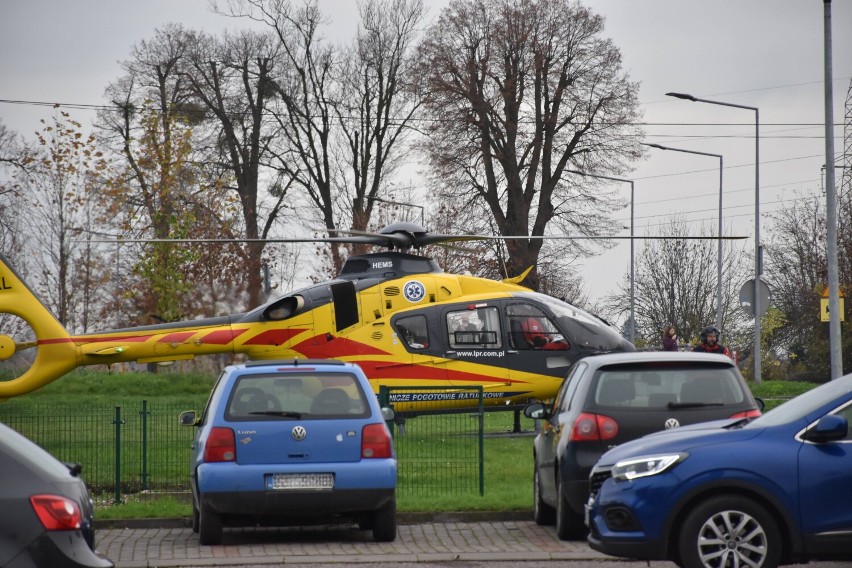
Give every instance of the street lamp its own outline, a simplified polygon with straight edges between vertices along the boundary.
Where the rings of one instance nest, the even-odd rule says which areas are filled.
[[[656,144],[649,143],[643,145],[662,150],[667,150],[713,157],[719,158],[719,183],[718,216],[718,232],[717,275],[716,306],[716,327],[721,330],[722,328],[722,276],[723,254],[723,243],[722,239],[723,225],[723,155],[717,154],[669,147]]]
[[[759,109],[755,107],[698,98],[689,94],[669,92],[665,95],[686,100],[755,111],[755,249],[754,253],[755,257],[754,275],[753,306],[755,319],[754,338],[754,379],[757,384],[761,384],[761,329],[760,320],[761,316],[760,305],[760,277],[762,270],[761,262],[760,227],[759,161]]]
[[[630,312],[629,339],[631,343],[635,343],[635,285],[634,240],[634,181],[626,179],[612,177],[588,173],[577,170],[572,170],[568,169],[567,172],[577,174],[582,176],[627,183],[630,183],[630,237]]]

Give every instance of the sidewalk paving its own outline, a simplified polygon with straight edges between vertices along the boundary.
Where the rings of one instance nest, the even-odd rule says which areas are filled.
[[[307,563],[379,563],[511,560],[527,560],[532,561],[613,559],[591,550],[584,541],[563,542],[556,537],[554,528],[535,525],[530,514],[456,514],[443,513],[431,515],[400,515],[397,540],[390,543],[374,543],[369,532],[343,526],[301,527],[274,529],[226,529],[223,545],[217,546],[199,546],[197,535],[192,532],[186,520],[119,522],[99,522],[96,534],[98,552],[108,557],[120,568],[229,566]]]

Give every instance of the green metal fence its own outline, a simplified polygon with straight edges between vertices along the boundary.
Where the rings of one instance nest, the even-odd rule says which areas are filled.
[[[398,493],[406,495],[464,494],[478,491],[479,495],[484,495],[484,419],[482,387],[384,387],[380,388],[379,399],[382,406],[394,407],[395,402],[416,402],[417,411],[399,413],[391,426],[398,463]],[[448,413],[443,407],[445,401],[458,399],[475,401],[477,406]]]
[[[79,403],[57,404],[17,404],[14,399],[0,405],[0,420],[37,443],[60,460],[82,464],[83,468],[81,475],[94,495],[112,494],[116,502],[120,502],[122,494],[151,490],[163,491],[188,490],[188,480],[190,449],[195,430],[178,424],[178,414],[184,410],[203,406],[203,401],[171,402],[167,404],[145,400],[123,401],[114,404],[94,403],[82,407]]]
[[[196,429],[179,425],[178,416],[183,410],[204,408],[206,397],[181,401],[118,400],[112,403],[42,403],[13,399],[0,404],[0,421],[31,439],[62,461],[78,463],[83,466],[82,477],[93,495],[121,503],[122,496],[143,491],[188,491],[190,450]],[[398,493],[415,495],[484,493],[484,465],[482,387],[452,388],[453,393],[463,392],[472,400],[478,400],[478,406],[455,413],[436,413],[448,389],[414,387],[382,390],[380,400],[415,396],[426,401],[418,412],[401,414],[392,426],[399,471]]]

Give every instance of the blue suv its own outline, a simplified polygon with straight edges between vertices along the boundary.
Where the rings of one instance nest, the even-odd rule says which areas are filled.
[[[593,549],[610,555],[648,560],[670,560],[686,568],[749,566],[768,568],[813,560],[852,560],[852,434],[848,428],[852,415],[852,375],[846,375],[798,396],[757,418],[710,422],[652,434],[617,447],[602,456],[590,475],[591,496],[586,511],[590,533],[587,541]]]
[[[396,539],[395,493],[397,478],[397,464],[390,433],[384,421],[393,416],[383,413],[364,373],[357,365],[329,360],[290,360],[286,362],[262,361],[227,367],[218,379],[200,419],[193,410],[181,414],[181,424],[198,426],[193,446],[190,477],[193,496],[193,526],[202,545],[221,544],[224,526],[275,526],[335,522],[356,522],[363,529],[371,529],[374,541],[386,542]]]

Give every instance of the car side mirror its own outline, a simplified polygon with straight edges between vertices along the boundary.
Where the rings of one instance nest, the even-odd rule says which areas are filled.
[[[765,407],[765,402],[762,398],[756,397],[754,399],[757,406],[762,413]]]
[[[841,416],[833,415],[826,415],[821,418],[812,429],[806,433],[805,438],[810,441],[821,443],[841,440],[847,437],[848,431],[848,423],[847,419]]]
[[[394,420],[395,416],[395,412],[394,412],[393,408],[387,407],[382,407],[381,410],[382,416],[384,421],[388,422]]]
[[[182,412],[179,416],[179,421],[180,425],[185,426],[196,426],[198,423],[198,419],[196,411],[192,410]]]
[[[539,403],[533,403],[526,406],[523,411],[524,415],[528,418],[535,419],[544,419],[548,417],[547,409],[543,403],[537,402]]]

